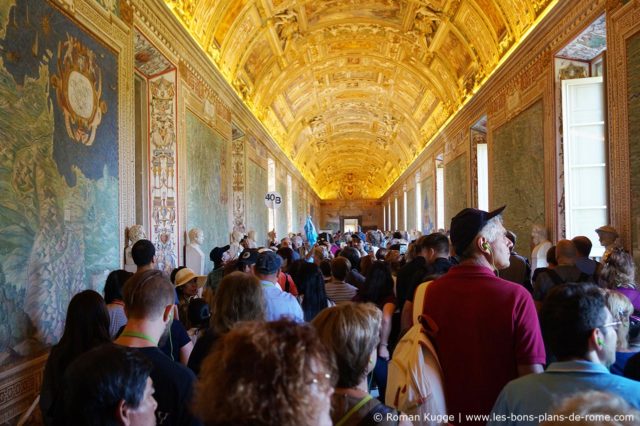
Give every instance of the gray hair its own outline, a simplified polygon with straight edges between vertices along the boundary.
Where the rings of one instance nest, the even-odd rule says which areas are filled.
[[[504,236],[504,229],[501,215],[498,215],[489,220],[484,227],[480,230],[479,235],[484,238],[490,243],[494,242],[499,238]]]

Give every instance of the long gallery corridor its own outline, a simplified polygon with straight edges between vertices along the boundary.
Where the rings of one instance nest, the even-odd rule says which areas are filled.
[[[61,340],[71,297],[87,289],[104,295],[108,273],[118,269],[136,272],[134,242],[149,239],[155,252],[153,268],[168,274],[184,265],[203,278],[223,262],[238,260],[244,247],[294,247],[296,257],[313,262],[316,248],[330,258],[346,245],[357,245],[350,235],[362,237],[361,254],[374,260],[372,246],[397,250],[407,260],[408,243],[437,231],[456,239],[451,220],[465,207],[488,211],[504,206],[503,225],[517,236],[513,249],[536,266],[545,266],[548,246],[583,235],[593,243],[590,257],[604,262],[615,245],[640,260],[640,0],[0,0],[0,424],[14,424],[27,412],[28,424],[41,422],[37,399],[50,348]],[[596,229],[604,226],[617,242],[600,244]],[[336,243],[327,250],[313,247],[317,234]],[[404,300],[412,301],[414,288],[393,306],[399,322]],[[498,272],[497,254],[487,251],[488,265]],[[304,286],[297,297],[304,311]]]

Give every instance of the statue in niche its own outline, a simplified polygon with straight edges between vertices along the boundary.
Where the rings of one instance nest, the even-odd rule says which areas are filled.
[[[257,244],[255,239],[256,237],[256,231],[254,230],[249,230],[247,236],[247,244],[249,248],[257,248]]]
[[[438,24],[441,20],[442,12],[434,9],[427,5],[422,5],[417,10],[414,25],[414,29],[423,39],[427,47],[429,46],[438,27]]]
[[[241,241],[243,237],[242,233],[238,231],[233,231],[231,234],[231,239],[229,249],[223,253],[222,259],[224,263],[238,259],[239,256],[243,249],[243,246],[241,245]]]
[[[279,38],[283,41],[283,51],[285,51],[292,41],[300,37],[300,34],[297,13],[290,9],[288,9],[283,12],[279,13],[274,16],[276,19],[275,28]]]
[[[124,268],[126,271],[136,273],[137,267],[134,262],[131,255],[131,249],[134,244],[139,240],[147,238],[146,234],[142,226],[136,224],[127,229],[125,233],[125,238],[127,243],[125,250],[125,264]]]
[[[201,248],[204,241],[204,232],[199,228],[193,228],[188,232],[189,242],[185,248],[185,265],[192,270],[198,275],[204,275],[205,267],[205,256]]]
[[[532,228],[531,239],[533,247],[531,257],[531,268],[532,272],[538,268],[547,267],[548,265],[546,258],[547,252],[552,246],[552,244],[547,237],[547,232],[543,225],[535,224]]]

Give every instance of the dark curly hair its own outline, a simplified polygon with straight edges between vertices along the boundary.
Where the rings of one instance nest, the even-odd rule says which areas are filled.
[[[300,324],[284,319],[272,322],[248,322],[239,324],[223,337],[203,363],[195,399],[195,412],[206,425],[272,426],[309,426],[317,424],[317,419],[321,412],[317,403],[317,395],[313,388],[328,395],[334,385],[335,367],[332,354],[320,341],[314,328],[308,324]]]

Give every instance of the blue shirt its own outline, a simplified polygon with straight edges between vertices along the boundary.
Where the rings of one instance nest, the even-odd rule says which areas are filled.
[[[530,374],[512,381],[507,384],[498,397],[487,423],[488,426],[523,425],[538,425],[539,421],[544,421],[544,414],[550,414],[554,406],[566,397],[592,390],[597,390],[617,394],[637,409],[640,408],[640,383],[617,375],[611,374],[604,365],[586,361],[553,362],[543,374]],[[521,416],[517,420],[514,416]]]
[[[261,280],[261,283],[266,304],[266,321],[274,321],[282,318],[287,317],[297,322],[304,322],[304,317],[302,309],[296,298],[289,293],[282,291],[279,286],[269,281]]]

